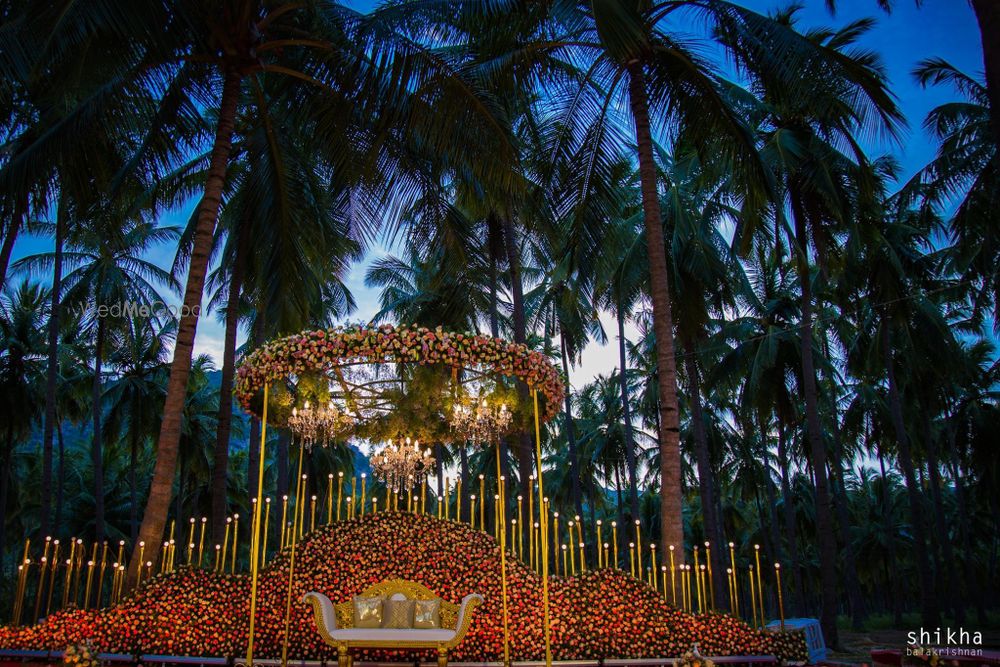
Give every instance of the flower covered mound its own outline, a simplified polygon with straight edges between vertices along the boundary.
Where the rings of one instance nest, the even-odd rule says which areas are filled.
[[[481,593],[486,601],[476,612],[465,640],[452,652],[455,660],[495,660],[502,656],[500,553],[495,539],[464,524],[409,513],[383,512],[325,526],[306,536],[296,552],[289,657],[333,659],[336,651],[319,638],[310,608],[298,601],[305,592],[317,589],[338,603],[385,579],[400,578],[420,582],[444,598],[457,603],[467,593]],[[804,659],[807,651],[802,633],[774,634],[755,630],[733,617],[718,614],[692,615],[670,606],[655,590],[619,570],[605,569],[570,578],[553,577],[550,583],[553,658],[558,659],[681,656],[697,641],[704,656],[773,654],[788,660]],[[59,650],[88,641],[95,650],[121,653],[209,656],[239,656],[246,653],[250,583],[249,575],[229,575],[187,568],[154,578],[134,596],[104,611],[68,611],[56,613],[39,625],[25,628],[0,628],[0,648]],[[544,651],[540,576],[511,557],[508,562],[511,657],[516,660],[541,658]],[[287,548],[260,572],[255,642],[256,657],[280,657],[289,557]],[[368,659],[403,659],[405,653],[378,650],[358,652]]]
[[[557,369],[543,353],[529,350],[526,346],[483,334],[454,332],[418,327],[394,326],[386,324],[376,327],[362,326],[309,331],[271,341],[251,353],[238,370],[235,391],[236,398],[244,410],[256,414],[259,394],[265,386],[287,378],[356,363],[412,363],[424,365],[441,364],[455,368],[474,368],[509,377],[514,377],[537,389],[541,395],[542,419],[547,421],[558,414],[563,392],[563,383]]]

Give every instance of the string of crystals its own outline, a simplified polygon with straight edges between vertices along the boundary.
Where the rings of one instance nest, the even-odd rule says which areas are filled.
[[[388,443],[378,452],[373,455],[370,460],[374,475],[384,483],[387,488],[401,493],[406,489],[412,489],[431,473],[436,460],[431,454],[430,448],[421,450],[419,440],[413,441],[408,437],[398,444]]]
[[[508,429],[511,424],[513,416],[505,403],[498,405],[490,405],[486,399],[479,399],[472,403],[456,403],[449,420],[451,430],[456,433],[464,440],[482,443],[491,443],[498,439]]]
[[[293,408],[293,412],[287,423],[290,430],[300,439],[307,450],[311,450],[314,445],[328,446],[331,439],[353,423],[351,415],[341,410],[331,401],[328,405],[317,408],[312,407],[309,401],[305,401],[302,409]]]

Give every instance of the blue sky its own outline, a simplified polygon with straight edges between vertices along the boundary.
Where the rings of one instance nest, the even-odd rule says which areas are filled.
[[[979,77],[983,68],[979,32],[971,9],[965,0],[924,0],[919,10],[912,0],[897,0],[896,10],[888,17],[877,9],[876,0],[840,0],[838,15],[831,17],[823,0],[807,0],[799,15],[801,26],[837,26],[854,19],[869,16],[877,18],[878,24],[861,42],[862,46],[876,50],[882,55],[892,87],[909,122],[909,127],[899,145],[870,145],[866,147],[873,156],[891,152],[901,161],[904,178],[909,177],[931,158],[936,147],[923,130],[922,123],[928,111],[938,104],[954,99],[953,91],[946,88],[923,90],[914,81],[910,73],[917,62],[928,57],[942,57],[963,70]],[[579,386],[600,373],[606,373],[617,366],[617,350],[612,340],[608,346],[590,345],[585,352],[582,365],[572,373],[573,384]],[[347,281],[360,306],[353,319],[366,319],[378,310],[378,294],[363,285],[366,261],[354,267]],[[221,364],[223,331],[214,313],[201,318],[195,352],[208,352]],[[51,240],[24,237],[15,245],[14,258],[51,249]],[[194,199],[181,207],[162,216],[162,224],[183,225],[198,201]],[[757,11],[765,12],[786,4],[765,0],[743,0],[742,4]],[[173,248],[162,247],[152,252],[151,259],[162,266],[169,267]],[[367,12],[374,3],[370,0],[348,0],[347,4]],[[610,336],[615,330],[613,322],[609,320],[604,325]],[[689,29],[696,34],[703,33],[693,24]],[[179,303],[179,296],[170,296],[170,301]]]

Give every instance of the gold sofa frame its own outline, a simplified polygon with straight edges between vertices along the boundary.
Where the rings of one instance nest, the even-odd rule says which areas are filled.
[[[338,649],[338,667],[353,667],[353,658],[349,652],[351,648],[419,649],[437,650],[438,655],[438,667],[447,667],[448,652],[462,641],[470,626],[473,613],[483,600],[482,596],[475,594],[467,596],[463,601],[465,613],[461,613],[462,606],[442,599],[424,586],[416,582],[397,579],[384,581],[368,587],[360,595],[364,597],[380,596],[388,599],[397,594],[403,594],[407,599],[420,600],[441,599],[441,630],[454,630],[454,634],[449,640],[411,639],[406,640],[367,638],[338,639],[332,636],[328,628],[326,614],[333,612],[335,630],[353,628],[353,601],[349,600],[335,605],[326,596],[316,592],[304,594],[302,601],[312,605],[316,625],[321,636],[328,644]],[[379,629],[372,628],[374,635]]]

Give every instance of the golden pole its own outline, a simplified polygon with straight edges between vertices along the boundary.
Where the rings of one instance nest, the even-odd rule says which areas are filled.
[[[269,394],[269,385],[265,383],[261,424],[261,434],[259,448],[259,462],[257,486],[257,494],[252,523],[251,552],[250,557],[251,579],[251,596],[249,618],[249,629],[246,667],[253,667],[253,649],[257,595],[257,587],[259,568],[260,531],[265,459],[265,449]],[[267,519],[265,519],[264,548],[266,553],[266,527]],[[269,518],[270,500],[267,499],[267,518]]]
[[[264,520],[264,529],[261,537],[262,541],[261,553],[259,561],[259,567],[263,567],[267,561],[267,547],[269,536],[269,523],[271,503],[270,497],[265,497]]]
[[[785,618],[783,604],[783,595],[781,581],[780,563],[774,563],[777,588],[779,609],[780,627],[781,631],[785,632]]]
[[[676,589],[675,572],[674,545],[669,545],[670,559],[671,592],[672,598],[672,602],[676,607]]]
[[[549,569],[548,562],[548,519],[542,512],[541,523],[541,529],[543,549],[542,558],[543,600],[544,631],[545,641],[545,659],[546,667],[551,667],[552,663],[550,627],[549,588],[548,573]],[[541,444],[539,411],[538,410],[538,391],[534,388],[533,395],[535,423],[538,492],[539,508],[544,508],[544,495]]]
[[[705,548],[705,559],[707,568],[708,586],[708,603],[711,609],[715,609],[713,572],[712,567],[710,542],[706,540],[704,544]]]
[[[328,476],[327,501],[327,524],[332,523],[333,517],[333,480],[334,476],[333,473],[329,473]]]
[[[352,475],[351,482],[351,490],[349,498],[348,513],[348,519],[353,519],[355,514],[355,507],[357,488],[357,479],[355,475]],[[298,497],[295,501],[298,502]]]
[[[559,536],[559,512],[554,512],[554,538],[553,542],[556,549],[555,565],[556,575],[559,575],[559,566],[558,568],[559,560],[558,558],[560,541]],[[564,568],[563,573],[564,577],[567,573]]]
[[[221,545],[217,544],[215,546],[215,557],[213,570],[217,572],[219,571],[221,550]]]
[[[603,544],[603,559],[606,568],[609,561],[609,545],[606,541]]]
[[[580,562],[580,569],[581,573],[586,572],[585,551],[585,545],[582,541],[578,543]]]
[[[288,501],[289,499],[287,494],[282,496],[282,515],[280,537],[279,546],[279,550],[284,548],[286,545],[286,537],[287,515]]]
[[[105,574],[107,562],[108,542],[104,541],[102,548],[98,577],[98,585],[96,593],[95,608],[100,608],[103,595],[103,582]]]
[[[694,567],[697,578],[699,569],[699,548],[697,545],[693,547],[693,553]],[[697,587],[697,581],[696,583],[696,589]]]
[[[596,522],[597,548],[598,557],[597,568],[599,569],[607,564],[603,562],[601,547],[603,543],[601,537],[602,522],[599,518]]]
[[[343,491],[343,480],[344,474],[341,470],[338,474],[337,506],[336,515],[337,522],[341,520],[342,495]],[[387,498],[387,508],[388,506],[388,496]],[[284,517],[283,519],[283,525],[284,523]],[[388,487],[387,492],[388,494]]]
[[[733,590],[732,569],[731,567],[727,569],[727,576],[729,591],[730,603],[731,609],[735,609],[735,602]]]
[[[758,626],[757,615],[757,606],[756,593],[754,583],[754,569],[753,565],[749,565],[749,576],[751,599],[751,604],[753,624],[756,628]]]
[[[699,566],[695,566],[695,585],[698,613],[704,613],[704,605],[702,593],[701,578],[701,569]]]
[[[60,541],[56,538],[53,542],[54,548],[52,559],[49,564],[49,580],[48,589],[45,612],[45,616],[48,616],[49,612],[50,612],[56,573],[59,561]]]
[[[85,610],[89,608],[89,602],[92,584],[95,561],[90,559],[87,564],[87,575],[85,587],[85,594],[83,604],[83,609]]]
[[[501,568],[503,632],[504,666],[510,665],[509,648],[508,592],[507,585],[506,540],[506,531],[502,528],[497,532],[500,544]],[[496,471],[498,484],[496,524],[501,527],[505,525],[505,511],[506,507],[505,496],[505,479],[502,473],[499,443],[494,443],[496,455]]]
[[[634,541],[629,543],[630,567],[630,573],[632,577],[636,577],[635,552],[635,545]]]
[[[187,554],[187,564],[190,565],[192,564],[193,556],[193,551],[194,535],[196,519],[192,516],[189,520],[189,537],[187,542],[189,546]]]
[[[372,500],[372,512],[373,514],[377,514],[377,507],[378,499],[373,493]]]
[[[221,571],[224,572],[228,558],[228,549],[231,526],[232,526],[232,517],[227,517],[222,551],[221,566]]]
[[[300,437],[300,443],[298,461],[297,485],[293,515],[293,522],[287,591],[282,645],[281,666],[287,667],[288,640],[292,598],[292,591],[298,528],[300,513],[300,509],[303,505],[302,501],[303,481],[302,469],[304,454],[304,442]]]
[[[199,531],[198,556],[198,567],[203,567],[203,554],[204,540],[207,521],[207,517],[201,517],[201,525]]]
[[[651,573],[652,585],[656,590],[657,586],[657,579],[656,575],[658,570],[657,569],[656,550],[656,546],[655,542],[650,544],[651,558]]]
[[[310,505],[310,532],[315,531],[315,515],[317,496],[312,494]]]
[[[518,556],[523,562],[523,531],[524,533],[523,524],[523,497],[518,494],[517,501],[518,510],[517,517],[517,524],[520,528],[516,534]]]
[[[470,497],[470,527],[475,529],[476,525],[476,503],[477,497],[474,493]]]
[[[642,551],[641,528],[640,520],[635,518],[634,525],[635,523],[636,545],[636,569],[640,580],[642,576]]]
[[[686,577],[687,598],[688,600],[689,610],[693,612],[694,608],[694,598],[691,591],[692,567],[690,564],[685,565]]]
[[[667,596],[667,566],[662,564],[661,569],[661,575],[662,587],[664,599],[666,602]]]
[[[233,539],[231,562],[231,573],[235,574],[235,569],[238,547],[238,538],[239,516],[237,512],[234,516]]]
[[[562,558],[563,576],[570,577],[570,572],[567,566],[567,546],[565,543],[561,545],[562,554]]]
[[[462,480],[460,477],[457,481],[455,488],[456,503],[456,507],[455,520],[461,522],[462,491]],[[470,516],[470,522],[471,520],[471,514]]]
[[[446,475],[444,485],[444,516],[445,520],[450,520],[450,479]]]
[[[760,544],[755,544],[754,547],[755,551],[756,571],[756,578],[761,627],[763,627],[765,623],[765,616],[763,596],[761,584],[760,548]]]
[[[534,568],[534,532],[533,528],[534,520],[534,504],[533,499],[535,490],[534,475],[529,475],[528,509],[527,523],[522,525],[522,533],[526,525],[528,530],[529,542],[529,566]]]
[[[437,519],[440,520],[443,518],[443,498],[440,494],[437,497]],[[374,503],[374,498],[373,501]]]
[[[728,546],[729,546],[732,574],[734,583],[733,594],[734,603],[733,612],[739,618],[739,592],[736,585],[737,579],[737,568],[735,564],[734,546],[734,542],[729,542]]]
[[[617,525],[617,521],[612,521],[613,539],[612,541],[613,545],[614,562],[613,565],[616,570],[619,566],[619,547]]]
[[[479,522],[480,530],[485,532],[486,528],[485,523],[485,501],[486,497],[485,492],[485,483],[483,474],[479,474],[479,496],[480,500],[479,517]]]
[[[361,490],[360,513],[363,517],[365,513],[365,506],[367,495],[367,491],[366,482],[367,474],[362,472],[361,479]]]

